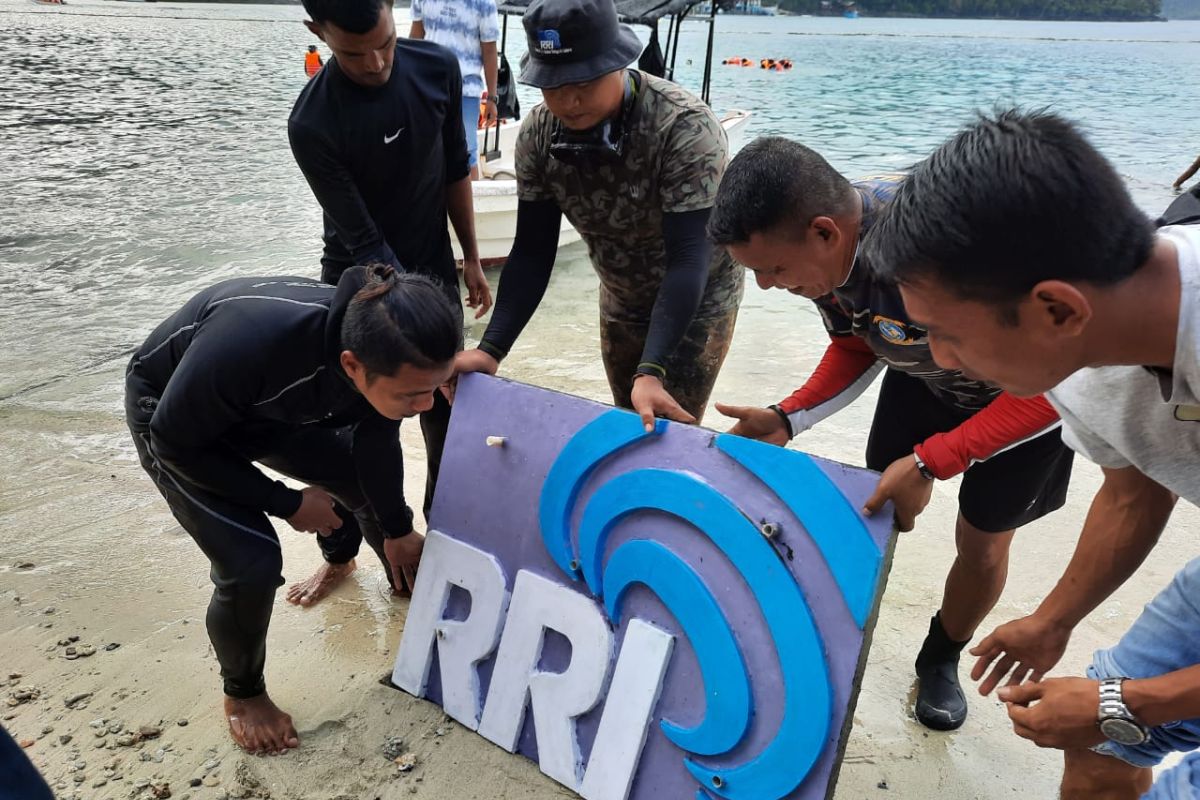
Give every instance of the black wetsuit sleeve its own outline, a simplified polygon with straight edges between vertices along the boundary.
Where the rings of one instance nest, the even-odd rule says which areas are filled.
[[[499,283],[496,302],[491,321],[480,342],[480,348],[498,359],[504,358],[540,303],[548,285],[557,252],[562,213],[555,200],[549,199],[536,201],[519,201],[514,243]]]
[[[442,135],[445,164],[445,181],[448,186],[470,176],[469,156],[462,110],[462,82],[460,69],[457,59],[453,54],[447,53],[448,68],[450,79],[447,88],[448,99],[447,111],[444,117]],[[476,128],[472,123],[471,128]]]
[[[361,490],[372,508],[387,538],[396,538],[409,534],[413,528],[413,512],[404,499],[403,490],[403,462],[399,434],[399,422],[387,419],[374,412],[355,426],[353,436],[353,457]]]
[[[649,324],[649,330],[637,372],[665,377],[665,363],[682,340],[702,301],[710,270],[713,247],[706,235],[705,229],[711,209],[707,208],[692,211],[665,213],[663,220],[663,231],[667,260],[666,272],[656,297]]]
[[[374,222],[351,174],[338,157],[335,149],[326,136],[299,123],[292,121],[288,130],[292,152],[295,159],[323,210],[327,223],[333,227],[339,241],[350,254],[356,264],[379,262],[400,269],[401,265]]]
[[[262,510],[279,518],[291,517],[299,508],[302,498],[300,492],[268,477],[224,440],[235,425],[245,418],[245,410],[253,403],[263,367],[237,336],[197,336],[171,376],[150,421],[150,442],[153,455],[170,471],[189,483],[239,505]]]

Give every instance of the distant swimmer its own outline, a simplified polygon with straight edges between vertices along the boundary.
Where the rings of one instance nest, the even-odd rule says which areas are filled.
[[[1183,184],[1193,176],[1200,170],[1200,157],[1198,157],[1185,172],[1180,175],[1173,184],[1173,188],[1178,191],[1181,190]]]
[[[309,45],[305,57],[305,71],[307,76],[311,79],[320,71],[324,63],[315,45]]]

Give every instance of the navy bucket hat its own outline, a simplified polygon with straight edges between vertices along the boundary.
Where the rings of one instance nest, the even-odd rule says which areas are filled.
[[[525,11],[522,21],[526,32],[528,51],[522,62],[519,82],[543,89],[551,89],[566,85],[584,83],[626,67],[638,59],[642,49],[642,43],[630,27],[620,24],[613,0],[534,0]]]

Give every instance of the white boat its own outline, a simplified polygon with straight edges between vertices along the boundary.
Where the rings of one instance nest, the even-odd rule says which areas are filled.
[[[521,123],[507,120],[500,127],[499,145],[500,157],[491,161],[481,160],[481,171],[484,178],[473,183],[475,227],[476,238],[481,261],[494,264],[506,259],[511,249],[516,228],[517,202],[517,190],[512,153]],[[730,111],[720,119],[727,136],[730,154],[740,149],[750,115],[749,111]],[[559,239],[560,247],[579,241],[581,236],[564,217]],[[452,243],[456,259],[462,259],[461,249],[451,227]],[[496,134],[494,128],[488,134],[488,150],[496,151]],[[484,131],[479,131],[480,153],[484,153]]]

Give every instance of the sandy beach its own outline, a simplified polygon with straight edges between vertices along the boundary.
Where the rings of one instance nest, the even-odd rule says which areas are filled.
[[[194,798],[254,797],[293,800],[558,798],[575,796],[540,774],[535,764],[508,754],[445,718],[440,709],[378,683],[390,670],[408,604],[385,597],[383,573],[372,554],[333,596],[312,609],[295,608],[278,596],[269,642],[268,681],[274,699],[293,714],[303,743],[299,750],[277,758],[251,758],[232,745],[219,710],[219,679],[202,620],[210,591],[206,563],[139,470],[112,414],[74,412],[68,403],[46,416],[56,388],[50,386],[0,410],[0,679],[9,678],[4,697],[33,696],[0,707],[0,716],[62,798]],[[916,532],[901,536],[878,623],[836,798],[1054,797],[1060,757],[1015,737],[998,702],[976,698],[965,728],[951,735],[928,732],[911,719],[912,659],[940,594],[942,578],[951,560],[956,481],[940,484]],[[1018,534],[1007,592],[985,628],[1033,609],[1065,565],[1100,473],[1078,460],[1067,508]],[[1137,576],[1080,627],[1059,672],[1071,675],[1084,667],[1092,649],[1113,641],[1193,550],[1200,514],[1186,506],[1178,510],[1161,543]],[[812,452],[852,463],[858,459],[874,392],[841,416],[795,442]],[[314,542],[282,525],[287,579],[305,578],[320,562]],[[418,426],[404,427],[409,496],[417,496],[424,481]],[[717,396],[735,402],[755,402],[784,390],[784,377],[764,390],[723,378]],[[112,403],[119,395],[120,367],[108,366],[81,380]],[[759,341],[748,327],[730,355],[753,374]],[[761,294],[749,296],[750,313],[760,313],[790,298]],[[576,389],[602,400],[599,377],[583,370]],[[508,375],[533,381],[532,364],[517,354]],[[400,774],[391,757],[414,753],[416,768]],[[820,350],[795,360],[801,372]],[[725,427],[715,413],[706,420],[715,427]]]

